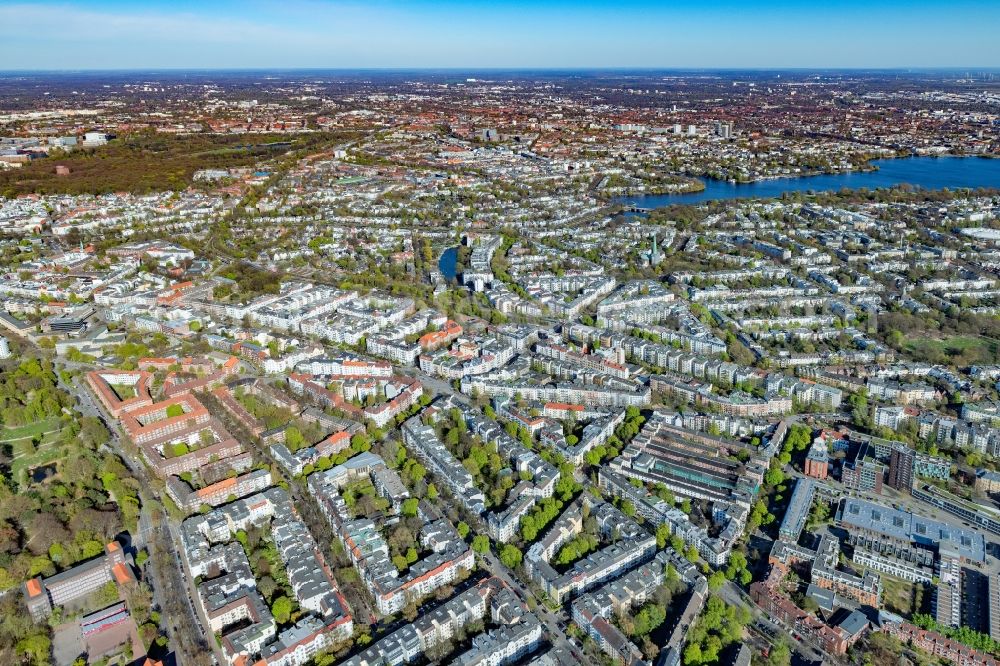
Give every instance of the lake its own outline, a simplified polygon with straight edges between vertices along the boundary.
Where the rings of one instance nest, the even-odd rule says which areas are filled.
[[[879,169],[875,171],[783,178],[743,184],[732,183],[728,181],[704,179],[706,187],[703,191],[683,194],[641,195],[615,198],[615,202],[645,208],[654,208],[677,204],[687,204],[708,201],[741,198],[777,198],[786,192],[807,191],[834,191],[842,189],[883,188],[906,184],[925,189],[962,188],[1000,188],[1000,159],[969,157],[912,157],[908,158],[875,160],[871,163]]]
[[[456,276],[458,247],[452,247],[445,250],[442,254],[439,260],[439,269],[447,281],[454,280]]]

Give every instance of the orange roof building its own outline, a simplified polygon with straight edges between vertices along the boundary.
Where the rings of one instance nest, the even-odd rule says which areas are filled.
[[[48,578],[36,577],[27,581],[23,586],[26,605],[33,620],[37,622],[42,621],[50,615],[54,607],[61,606],[86,597],[109,582],[113,582],[120,586],[136,581],[134,575],[125,561],[124,553],[118,541],[111,541],[106,545],[104,555],[84,562]]]

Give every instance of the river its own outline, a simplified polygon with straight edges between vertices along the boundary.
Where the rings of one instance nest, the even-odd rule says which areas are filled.
[[[875,160],[871,163],[877,167],[876,171],[782,178],[743,184],[720,180],[706,179],[704,191],[691,193],[618,197],[615,202],[645,208],[655,208],[675,204],[687,204],[708,201],[741,198],[777,198],[786,192],[807,191],[834,191],[842,189],[883,188],[906,184],[925,189],[990,188],[1000,188],[1000,159],[947,157],[911,157],[907,158]]]

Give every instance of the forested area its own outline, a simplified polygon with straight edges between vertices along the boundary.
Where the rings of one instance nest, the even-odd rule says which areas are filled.
[[[0,418],[4,427],[9,429],[38,422],[46,418],[59,416],[62,409],[72,403],[69,396],[56,388],[57,380],[51,361],[32,358],[20,363],[16,368],[4,370],[0,375]]]
[[[56,371],[47,359],[31,358],[0,368],[0,410],[4,426],[0,435],[0,591],[10,590],[36,575],[49,576],[103,553],[105,544],[124,530],[135,530],[139,513],[138,484],[115,454],[104,446],[111,435],[97,417],[81,417],[70,410],[73,400],[59,385]],[[4,595],[0,612],[0,663],[48,663],[49,625],[33,625],[19,606],[23,601],[18,593]]]
[[[259,296],[266,294],[279,294],[281,282],[281,274],[261,269],[248,262],[235,262],[220,271],[221,276],[233,281],[237,288],[235,299],[242,303],[246,303]],[[213,294],[215,298],[221,300],[233,295],[233,290],[228,284],[215,287]]]
[[[118,458],[98,448],[108,440],[109,434],[99,420],[87,416],[63,427],[48,448],[57,452],[57,462],[50,463],[54,468],[51,475],[24,474],[17,480],[5,472],[0,481],[0,590],[8,589],[35,575],[50,575],[101,553],[105,544],[123,529],[134,529],[138,516],[138,485]]]
[[[878,328],[890,346],[929,363],[960,366],[997,363],[1000,359],[1000,320],[993,316],[977,314],[969,311],[955,312],[948,315],[938,312],[916,314],[901,311],[878,314]]]
[[[329,133],[321,132],[292,136],[279,134],[232,135],[196,134],[179,136],[146,131],[127,135],[95,148],[82,148],[66,154],[34,160],[20,168],[0,172],[0,195],[12,197],[22,194],[103,194],[117,192],[145,193],[185,189],[192,183],[192,176],[197,170],[250,166],[262,159],[279,156],[290,151],[319,149],[335,137]],[[69,167],[70,175],[60,176],[55,173],[56,166]]]

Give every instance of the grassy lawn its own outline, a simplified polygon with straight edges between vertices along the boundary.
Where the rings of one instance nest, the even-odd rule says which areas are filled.
[[[32,455],[20,457],[13,461],[11,465],[12,476],[16,479],[19,484],[25,484],[27,480],[27,474],[29,470],[56,460],[63,456],[63,447],[50,446],[39,450]]]
[[[883,588],[883,602],[888,609],[894,612],[908,616],[914,613],[922,612],[923,600],[923,586],[888,576],[883,574],[882,578]]]
[[[9,442],[11,447],[14,458],[33,455],[38,450],[42,450],[51,447],[59,438],[59,431],[53,431],[42,436],[40,441],[36,446],[32,446],[32,437],[27,437]]]
[[[36,423],[14,428],[5,428],[0,431],[0,442],[6,442],[33,437],[43,434],[60,430],[60,418],[53,417]]]
[[[123,401],[128,400],[137,396],[137,393],[134,386],[126,384],[116,384],[111,386],[112,389],[118,397],[118,399]]]
[[[906,339],[905,348],[908,353],[933,363],[951,364],[960,366],[978,363],[993,364],[997,362],[1000,349],[1000,341],[994,339],[977,336],[954,336],[945,338],[910,337]]]

